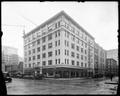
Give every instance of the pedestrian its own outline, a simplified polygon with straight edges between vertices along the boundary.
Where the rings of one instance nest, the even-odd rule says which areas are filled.
[[[111,82],[113,78],[113,75],[112,73],[110,79],[111,77]]]

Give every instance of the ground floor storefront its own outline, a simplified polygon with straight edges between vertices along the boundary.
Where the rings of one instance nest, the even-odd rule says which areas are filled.
[[[73,78],[77,77],[75,78],[80,77],[92,77],[93,75],[93,71],[88,69],[84,69],[70,68],[63,67],[51,68],[42,68],[36,67],[38,68],[24,70],[24,74],[27,74],[31,75],[29,74],[36,76],[36,74],[43,74],[43,76],[49,78],[49,77],[64,78]]]

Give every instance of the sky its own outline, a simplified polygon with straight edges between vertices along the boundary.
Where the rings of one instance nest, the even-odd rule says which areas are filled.
[[[118,37],[117,39],[118,33],[118,2],[83,2],[85,3],[79,2],[81,3],[77,2],[2,2],[1,17],[2,22],[1,28],[3,33],[2,40],[2,45],[14,47],[18,49],[18,55],[22,57],[24,57],[24,52],[23,48],[24,44],[23,39],[23,31],[24,29],[26,34],[27,33],[31,31],[33,29],[61,11],[63,10],[71,17],[81,26],[89,33],[95,38],[95,42],[99,44],[103,49],[108,50],[113,49],[117,49],[118,47]]]

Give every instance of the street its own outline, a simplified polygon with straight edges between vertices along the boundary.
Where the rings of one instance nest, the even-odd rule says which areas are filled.
[[[7,93],[8,95],[15,94],[13,95],[18,94],[22,94],[20,95],[25,94],[104,94],[104,93],[107,94],[112,94],[112,92],[108,90],[107,91],[106,93],[104,92],[102,93],[97,93],[97,90],[101,90],[101,88],[105,91],[106,90],[102,87],[101,87],[100,87],[101,82],[105,81],[103,80],[99,80],[87,79],[83,79],[83,78],[68,80],[70,79],[53,79],[39,80],[35,80],[21,79],[13,78],[13,81],[10,83],[6,83],[7,89]]]

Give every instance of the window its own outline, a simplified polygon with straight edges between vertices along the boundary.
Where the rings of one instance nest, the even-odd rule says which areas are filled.
[[[77,58],[79,59],[79,54],[77,54]]]
[[[42,56],[42,58],[46,58],[46,53],[43,53]]]
[[[49,32],[53,30],[53,28],[51,28],[55,25],[52,25],[48,27],[48,30]]]
[[[67,29],[69,29],[69,25],[67,24],[66,23],[67,27],[66,25]]]
[[[48,36],[48,40],[51,40],[52,38],[52,34],[49,34]]]
[[[40,37],[41,36],[41,32],[39,32],[41,31],[37,32],[37,37]]]
[[[81,41],[81,42],[82,47],[84,42],[82,41]]]
[[[67,64],[69,64],[69,59],[67,59]]]
[[[87,43],[85,43],[85,48],[87,48]]]
[[[37,52],[40,52],[40,47],[38,47],[37,50]]]
[[[87,54],[87,51],[85,49],[85,54]]]
[[[67,46],[67,43],[65,39],[65,46]]]
[[[55,28],[57,28],[57,23],[55,23]]]
[[[75,63],[75,61],[73,60],[71,62],[73,66]]]
[[[35,53],[35,49],[33,49],[33,53]]]
[[[57,41],[55,41],[55,46],[57,46]]]
[[[57,50],[55,50],[55,55],[57,55]]]
[[[55,64],[57,64],[57,59],[55,59]]]
[[[60,27],[60,20],[58,23],[58,27]]]
[[[35,56],[33,56],[33,60],[35,60]]]
[[[58,49],[58,55],[60,55],[60,49]]]
[[[77,66],[79,66],[79,62],[77,60]]]
[[[42,47],[43,52],[46,48],[46,46],[44,44]]]
[[[29,67],[31,67],[31,64],[29,64]]]
[[[69,56],[69,50],[65,50],[65,55]]]
[[[58,30],[58,36],[60,36],[60,30]]]
[[[37,65],[40,65],[40,62],[37,62]]]
[[[35,34],[32,34],[32,38],[34,41],[35,37]]]
[[[67,56],[69,56],[69,50],[67,50]]]
[[[48,52],[48,57],[51,57],[52,55],[52,51],[50,52]]]
[[[60,59],[58,59],[58,64],[60,64]]]
[[[69,38],[69,32],[67,31],[65,31],[65,37]]]
[[[81,62],[81,67],[83,67],[83,62]]]
[[[83,55],[81,55],[81,60],[83,60]]]
[[[35,63],[33,63],[33,67],[35,67]]]
[[[55,38],[59,36],[60,36],[60,30],[56,31],[55,32]]]
[[[57,46],[59,46],[60,44],[60,40],[56,41],[55,42],[55,46],[59,45]],[[57,45],[57,43],[58,43],[58,44]]]
[[[55,39],[57,36],[57,31],[55,31]]]
[[[66,63],[66,58],[65,60],[65,65]]]
[[[65,50],[65,56],[66,54],[66,48]]]
[[[40,43],[40,39],[37,40],[37,45],[41,44]]]
[[[29,57],[29,61],[31,61],[31,57]]]
[[[58,40],[58,46],[60,46],[60,40]]]
[[[69,41],[67,41],[67,47],[69,47]]]
[[[40,55],[37,55],[37,59],[40,59]]]
[[[75,36],[73,35],[71,35],[72,40],[75,41]]]
[[[75,44],[71,43],[71,48],[74,49],[75,48]]]
[[[69,38],[69,32],[67,32],[67,38]]]
[[[83,48],[81,48],[81,52],[83,53]]]
[[[52,65],[52,60],[48,60],[48,65]]]
[[[46,40],[46,37],[42,37],[42,42],[43,44]]]
[[[42,65],[46,66],[44,65],[46,65],[46,61],[42,61]]]
[[[31,50],[29,50],[29,56],[31,54]]]
[[[36,42],[32,42],[32,46],[34,47]]]
[[[79,46],[76,46],[77,51],[79,51]]]
[[[71,56],[74,57],[75,57],[75,53],[73,52],[71,52]]]
[[[48,45],[48,49],[51,48],[52,48],[52,43],[49,43]]]

